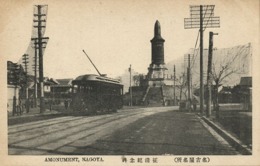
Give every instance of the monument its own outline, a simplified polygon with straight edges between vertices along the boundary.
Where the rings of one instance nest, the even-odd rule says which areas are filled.
[[[148,68],[148,73],[144,77],[144,75],[140,77],[140,84],[141,85],[132,87],[133,99],[134,105],[144,104],[145,105],[154,106],[158,106],[167,105],[168,101],[166,100],[172,100],[173,90],[173,76],[169,74],[167,69],[165,65],[164,56],[164,44],[165,40],[162,38],[161,33],[161,27],[159,22],[158,19],[155,23],[154,28],[154,36],[152,40],[150,41],[151,43],[151,63]]]
[[[173,85],[172,76],[167,73],[167,69],[165,65],[164,58],[164,44],[165,40],[162,38],[161,33],[161,27],[159,21],[157,20],[154,27],[154,36],[152,40],[151,41],[151,48],[152,46],[151,55],[151,63],[148,68],[148,75],[141,79],[141,85],[143,86],[156,87],[160,87],[164,85]]]

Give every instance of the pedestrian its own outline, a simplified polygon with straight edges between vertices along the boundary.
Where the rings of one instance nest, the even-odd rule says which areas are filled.
[[[196,110],[197,105],[197,101],[195,97],[194,96],[192,101],[193,109],[194,113]]]
[[[26,107],[26,113],[29,113],[30,107],[30,103],[29,99],[26,99],[25,103]]]
[[[33,99],[31,99],[30,102],[30,103],[32,109],[34,104],[33,103]]]
[[[49,110],[52,111],[52,100],[50,99],[48,103],[49,105]]]
[[[66,98],[64,102],[65,107],[66,111],[68,108],[68,100]]]
[[[19,98],[17,108],[17,114],[22,115],[23,110],[22,109],[22,102],[21,98]]]
[[[16,113],[16,107],[17,103],[16,105],[17,100],[16,102],[16,96],[13,96],[13,108],[12,113],[14,117]]]

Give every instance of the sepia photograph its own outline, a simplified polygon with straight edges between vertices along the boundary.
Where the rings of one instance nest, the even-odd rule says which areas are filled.
[[[4,166],[35,165],[159,165],[167,166],[182,165],[260,165],[260,147],[259,142],[260,118],[258,96],[259,98],[259,40],[260,0],[254,0],[182,0],[77,0],[73,1],[65,0],[52,1],[48,0],[0,0],[0,27],[1,79],[3,83],[1,87],[1,109],[0,160]]]

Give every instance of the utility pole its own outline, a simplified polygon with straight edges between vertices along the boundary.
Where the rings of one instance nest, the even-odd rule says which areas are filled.
[[[36,40],[34,40],[34,48],[35,52],[34,61],[34,106],[36,109],[37,105],[37,79],[38,65],[37,51],[37,47]]]
[[[25,78],[26,86],[25,84],[26,88],[26,100],[28,100],[28,62],[29,64],[28,59],[28,54],[24,54],[22,58],[23,62],[22,63],[24,64],[25,74]]]
[[[175,85],[176,77],[176,73],[175,64],[174,66],[174,107],[176,104],[176,94],[175,89],[176,83]]]
[[[45,105],[44,98],[44,84],[43,80],[44,82],[43,67],[43,58],[42,45],[41,41],[42,43],[42,39],[41,28],[42,28],[41,21],[41,6],[39,5],[37,6],[38,10],[38,22],[39,20],[38,24],[37,29],[38,27],[38,38],[39,54],[39,75],[40,89],[39,87],[40,91],[40,111],[41,113],[45,111],[45,107],[44,103]]]
[[[197,5],[193,6],[190,6],[190,14],[191,18],[185,18],[184,21],[184,28],[186,29],[199,28],[200,36],[200,113],[203,114],[204,112],[204,94],[203,75],[203,33],[206,28],[219,28],[220,26],[220,18],[218,17],[214,17],[214,9],[215,5]],[[205,22],[204,19],[207,19]]]
[[[203,75],[203,12],[202,14],[203,10],[203,8],[201,4],[200,7],[200,113],[203,114],[204,112],[204,92]]]
[[[191,96],[190,98],[191,94],[190,91],[191,93],[190,86],[190,54],[188,54],[188,60],[187,75],[187,84],[188,94],[187,107],[189,108],[187,108],[189,112],[191,110],[191,106],[190,108],[191,104]]]
[[[30,108],[29,104],[28,89],[28,69],[27,71],[28,67],[28,62],[29,64],[28,59],[28,54],[24,54],[22,59],[23,61],[24,66],[25,70],[25,89],[26,93],[25,91],[26,95],[26,103],[25,101],[26,108],[26,112],[29,113],[29,108]]]
[[[131,80],[131,76],[132,78],[131,73],[132,69],[131,68],[131,63],[129,68],[130,76],[130,85],[129,89],[130,93],[130,106],[132,106],[132,91]]]
[[[43,33],[42,35],[43,28],[47,27],[41,23],[46,22],[46,20],[41,18],[44,18],[46,15],[46,13],[42,13],[42,8],[46,7],[46,5],[36,5],[37,9],[37,13],[33,15],[38,19],[33,21],[39,23],[33,28],[37,28],[37,30],[38,38],[34,39],[37,40],[36,44],[38,45],[39,61],[39,79],[40,87],[39,85],[40,95],[40,113],[43,113],[45,110],[45,108],[44,103],[45,105],[44,98],[44,80],[43,63],[43,44],[47,44],[47,42],[44,42],[43,39]]]
[[[191,98],[191,94],[190,81],[190,54],[188,54],[188,61],[187,74],[187,78],[188,92],[188,100],[189,102]]]
[[[184,71],[182,77],[179,78],[183,80],[180,80],[181,83],[180,87],[181,85],[180,90],[180,101],[179,99],[180,103],[182,99],[182,93],[183,87],[185,83],[185,73]]]
[[[217,33],[209,32],[209,46],[208,59],[208,63],[207,80],[207,97],[208,95],[207,102],[207,112],[206,116],[209,117],[211,116],[211,100],[212,96],[211,91],[212,78],[211,80],[212,74],[212,64],[213,48],[213,35],[217,35]]]
[[[38,80],[39,64],[38,66],[39,62],[38,56],[37,54],[37,50],[39,49],[38,45],[39,41],[38,43],[38,38],[32,38],[30,39],[34,42],[34,46],[33,47],[35,51],[34,62],[33,68],[35,69],[33,69],[34,73],[34,106],[37,107],[38,89]],[[43,42],[41,43],[43,44],[47,44],[47,40],[50,38],[46,37],[43,37],[41,38],[45,41]],[[43,46],[42,44],[42,49],[45,49],[46,47],[46,45]]]

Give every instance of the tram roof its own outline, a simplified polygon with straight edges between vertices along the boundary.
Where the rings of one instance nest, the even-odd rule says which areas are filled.
[[[96,75],[92,74],[87,74],[85,75],[81,75],[77,77],[77,78],[72,81],[73,85],[75,83],[84,82],[91,81],[102,82],[109,83],[113,84],[122,85],[119,80],[118,80],[111,78],[103,76]]]

